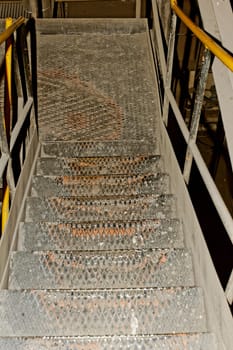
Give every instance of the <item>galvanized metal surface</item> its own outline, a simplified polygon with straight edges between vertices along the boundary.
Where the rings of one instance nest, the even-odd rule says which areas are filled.
[[[203,53],[201,61],[200,73],[199,74],[198,82],[195,95],[194,106],[191,119],[191,123],[190,127],[189,136],[186,153],[184,167],[183,175],[186,183],[188,184],[189,182],[192,164],[193,158],[191,150],[189,148],[190,143],[196,144],[196,140],[199,127],[200,118],[201,116],[203,103],[207,80],[210,67],[211,59],[211,55],[210,51],[206,48]]]
[[[134,174],[126,176],[121,175],[87,176],[62,176],[58,177],[44,176],[37,176],[33,178],[31,193],[32,196],[49,197],[55,196],[68,197],[72,196],[81,197],[101,197],[126,196],[152,194],[167,194],[169,191],[169,177],[165,174],[132,175]]]
[[[9,282],[9,289],[70,289],[121,288],[167,287],[182,286],[192,286],[194,283],[191,258],[188,252],[184,250],[160,249],[156,250],[152,250],[102,251],[89,252],[71,251],[64,252],[54,251],[35,252],[33,253],[19,252],[12,254],[11,267],[11,272]]]
[[[179,248],[183,248],[183,238],[181,224],[177,219],[172,219],[142,220],[136,221],[120,221],[83,223],[51,222],[41,222],[21,223],[20,229],[18,246],[20,250],[36,251],[37,250],[85,250],[88,246],[88,249],[93,250],[137,249],[142,248],[165,248],[170,247]]]
[[[79,158],[39,158],[37,162],[37,167],[36,171],[37,175],[64,176],[89,176],[117,174],[119,175],[134,174],[156,173],[160,170],[161,172],[161,163],[160,156],[134,156],[122,157],[93,157],[87,158],[83,157]]]
[[[55,197],[45,198],[33,197],[27,198],[26,207],[25,221],[29,222],[36,221],[65,221],[84,222],[89,221],[93,222],[100,221],[130,220],[153,219],[162,219],[174,217],[175,213],[175,201],[173,195],[144,195],[146,196],[121,197],[97,199],[81,199],[74,197]]]
[[[54,142],[42,143],[42,147],[41,152],[42,157],[65,157],[69,158],[86,157],[124,157],[126,156],[133,157],[137,156],[142,157],[147,156],[157,155],[158,153],[157,141],[149,142],[147,139],[143,140],[136,140],[138,141],[133,140],[113,141],[98,141],[94,142],[90,141],[86,142]]]
[[[89,140],[93,141],[102,140],[142,140],[153,141],[155,137],[157,108],[153,82],[153,68],[151,63],[147,31],[132,34],[128,33],[97,32],[93,33],[84,32],[71,34],[68,41],[65,34],[51,35],[49,26],[46,33],[38,35],[38,63],[39,122],[42,140]],[[48,119],[48,115],[54,116]]]
[[[183,350],[217,350],[215,338],[213,334],[205,333],[207,334],[186,334],[174,335],[132,336],[86,337],[59,337],[27,338],[4,338],[0,339],[0,350],[32,350],[30,349],[44,350],[48,349],[53,350],[88,350],[92,349],[105,350],[121,350],[125,349],[130,350],[162,350],[172,350],[176,349]]]
[[[197,288],[145,289],[98,290],[78,291],[74,290],[66,291],[0,291],[0,317],[1,321],[0,336],[69,336],[80,335],[121,335],[179,333],[206,331],[204,315],[205,311],[201,291]]]

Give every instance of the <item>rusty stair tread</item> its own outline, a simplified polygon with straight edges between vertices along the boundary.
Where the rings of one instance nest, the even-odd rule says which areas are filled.
[[[26,222],[20,224],[18,249],[31,251],[40,250],[73,250],[71,249],[84,250],[87,248],[91,250],[104,250],[150,248],[168,248],[166,247],[182,248],[184,244],[180,221],[176,219],[168,219],[146,220],[133,221],[91,222],[76,223],[76,222]]]
[[[36,171],[37,175],[52,175],[57,176],[64,175],[62,176],[82,175],[86,176],[118,174],[118,175],[135,174],[154,173],[161,169],[161,161],[160,156],[129,156],[123,157],[117,156],[113,157],[94,157],[64,158],[58,157],[54,158],[48,157],[40,157],[37,162],[37,169]]]
[[[120,141],[97,141],[93,142],[89,141],[85,142],[74,142],[70,141],[64,142],[65,141],[50,142],[42,143],[41,148],[41,157],[66,157],[70,158],[85,157],[105,157],[144,156],[154,156],[158,155],[157,146],[156,142],[149,142],[145,140],[129,141],[122,140]]]
[[[194,286],[194,278],[192,270],[192,260],[188,251],[184,249],[145,249],[143,250],[99,251],[60,251],[22,252],[14,252],[11,257],[11,270],[9,280],[9,289],[67,289],[112,288],[132,288],[155,287]]]
[[[44,290],[26,290],[18,291],[4,290],[0,291],[0,317],[1,321],[0,336],[46,336],[125,335],[162,334],[196,332],[206,332],[205,310],[201,288],[183,288],[164,288],[160,289],[154,288],[132,289],[108,289],[79,291],[75,290],[58,290],[54,291]]]
[[[162,219],[168,217],[174,217],[176,209],[175,208],[175,199],[173,195],[140,195],[142,196],[124,197],[113,197],[92,199],[86,198],[81,199],[76,197],[51,197],[47,198],[33,197],[28,197],[26,201],[26,209],[25,220],[26,222],[37,221],[66,221],[64,220],[80,222],[90,221],[129,220],[152,219]]]
[[[194,334],[184,333],[179,335],[169,334],[165,335],[161,335],[127,336],[121,336],[85,337],[42,337],[24,338],[22,337],[0,338],[0,350],[30,350],[35,349],[40,350],[44,350],[48,349],[53,350],[74,349],[72,350],[87,349],[110,350],[152,350],[162,350],[160,349],[172,350],[176,349],[183,350],[217,350],[217,343],[214,334],[210,333],[192,333]]]
[[[143,194],[165,194],[169,192],[169,178],[167,174],[159,173],[154,174],[122,175],[107,175],[85,176],[34,176],[31,189],[31,196],[47,197],[58,196],[67,197],[74,196],[81,197],[116,196],[130,196]]]

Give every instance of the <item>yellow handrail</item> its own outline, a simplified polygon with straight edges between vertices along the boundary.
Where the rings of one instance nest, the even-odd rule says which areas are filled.
[[[205,46],[208,49],[217,57],[232,71],[233,71],[233,56],[231,55],[214,41],[211,37],[191,21],[189,17],[185,15],[185,14],[182,10],[177,4],[177,0],[171,0],[171,7],[176,14],[182,21],[193,33]]]
[[[10,108],[12,101],[12,88],[11,84],[12,72],[12,44],[11,42],[7,48],[6,47],[5,59],[6,81],[6,91],[7,97],[5,103],[7,103],[9,108],[5,108],[5,114],[6,112],[4,123],[5,121],[5,124],[6,134],[10,133]],[[10,200],[10,190],[8,184],[4,189],[3,199],[2,206],[2,234],[3,234],[8,218],[9,214]],[[8,18],[7,17],[5,26],[6,30],[4,33],[9,32],[8,29],[13,27],[12,26],[12,18]],[[7,40],[11,37],[9,35],[6,40]],[[9,135],[7,135],[7,140],[9,137]]]
[[[0,45],[6,41],[14,32],[17,28],[18,28],[24,23],[25,19],[24,17],[19,17],[16,21],[7,28],[4,32],[0,34]]]

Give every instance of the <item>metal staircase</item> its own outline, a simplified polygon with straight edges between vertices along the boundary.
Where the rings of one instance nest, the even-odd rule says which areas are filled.
[[[180,197],[181,174],[167,164],[175,162],[174,155],[166,152],[168,142],[161,123],[159,94],[153,63],[149,33],[146,20],[37,20],[39,124],[41,146],[18,232],[17,250],[11,252],[8,288],[0,291],[0,349],[122,349],[211,350],[224,349],[211,324],[206,290],[201,285],[196,261],[203,259],[196,257],[185,234],[194,214],[187,204],[188,215],[186,224],[181,209],[186,197]],[[189,232],[192,237],[199,232]]]

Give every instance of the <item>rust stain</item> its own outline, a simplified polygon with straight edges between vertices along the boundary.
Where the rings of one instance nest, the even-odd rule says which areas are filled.
[[[65,139],[69,138],[69,130],[71,134],[75,132],[79,134],[80,137],[87,137],[91,135],[92,140],[117,140],[121,138],[121,136],[123,125],[123,112],[121,108],[110,96],[106,96],[102,91],[98,90],[94,84],[80,80],[79,76],[73,76],[68,74],[62,69],[52,69],[44,71],[39,69],[38,74],[41,78],[46,77],[45,81],[41,83],[44,90],[46,90],[47,79],[50,79],[52,83],[58,87],[62,87],[59,91],[64,91],[64,85],[69,92],[76,92],[78,88],[89,97],[77,102],[74,106],[75,110],[66,112],[62,120],[63,126],[61,133],[62,133]],[[82,108],[82,113],[77,109]],[[43,95],[41,104],[43,105]],[[58,115],[59,113],[59,107],[58,109]]]
[[[159,258],[159,262],[158,265],[160,266],[166,263],[167,262],[167,258],[166,254],[161,254],[163,255]]]
[[[72,228],[72,236],[76,237],[79,236],[98,236],[96,235],[103,236],[115,236],[119,235],[124,236],[133,236],[135,233],[135,229],[133,228],[123,229],[125,228],[118,229],[120,228],[98,228],[89,230],[87,229],[82,229]]]

